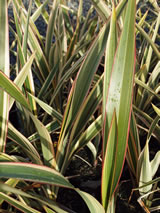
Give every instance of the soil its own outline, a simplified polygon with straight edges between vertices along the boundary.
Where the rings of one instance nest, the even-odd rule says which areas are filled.
[[[97,166],[90,166],[79,158],[75,157],[73,157],[73,159],[70,164],[66,172],[65,176],[67,176],[72,184],[76,187],[94,196],[101,204],[101,161],[99,160],[96,165]],[[116,204],[116,213],[123,213],[121,212],[130,213],[140,213],[144,212],[143,210],[137,201],[137,199],[135,193],[131,196],[133,186],[130,177],[130,175],[128,171],[127,164],[125,164],[123,173],[120,181]],[[62,188],[59,191],[58,197],[58,201],[62,203],[65,206],[72,210],[76,213],[91,213],[82,199],[75,191]],[[85,149],[83,149],[77,154],[88,162],[92,159],[89,159],[87,153]]]

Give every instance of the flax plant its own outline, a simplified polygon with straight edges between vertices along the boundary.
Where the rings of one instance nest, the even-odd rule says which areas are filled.
[[[53,185],[71,188],[74,188],[64,176],[54,169],[56,168],[54,144],[52,142],[49,132],[53,132],[60,127],[62,120],[63,104],[58,98],[57,94],[63,85],[58,84],[64,82],[71,77],[78,68],[84,57],[84,48],[89,45],[89,41],[83,41],[85,37],[77,39],[77,34],[74,33],[73,28],[71,28],[67,40],[64,23],[64,16],[69,19],[68,8],[62,11],[61,2],[57,0],[57,4],[53,3],[52,7],[51,16],[46,19],[48,26],[46,41],[45,45],[52,45],[48,52],[47,48],[45,49],[43,42],[34,23],[41,13],[40,8],[44,7],[47,1],[37,9],[32,18],[29,13],[27,13],[22,1],[12,1],[16,31],[11,28],[12,32],[15,36],[15,41],[17,44],[17,75],[13,83],[2,71],[0,79],[2,91],[7,93],[16,100],[18,110],[23,113],[22,118],[26,117],[24,121],[28,118],[28,123],[32,121],[38,134],[37,133],[27,138],[10,123],[8,126],[8,138],[12,141],[18,144],[17,153],[21,150],[25,157],[15,156],[9,156],[8,153],[1,155],[1,160],[6,162],[1,164],[1,177],[16,179],[9,179],[1,185],[1,204],[6,201],[22,211],[27,212],[40,212],[43,208],[46,211],[68,212],[65,207],[59,207],[59,204],[51,201],[54,197]],[[39,193],[30,195],[15,188],[23,179],[30,181],[46,184],[40,188]],[[81,196],[87,204],[92,213],[98,211],[104,212],[103,208],[98,201],[90,195],[77,189],[75,189]],[[47,128],[37,117],[35,108],[30,100],[39,104],[53,119],[50,123],[47,123]],[[34,90],[30,89],[31,84],[27,84],[34,80],[31,71],[31,66],[35,60],[34,68],[32,65],[32,72],[34,70],[39,81],[43,86],[36,100]],[[39,99],[48,89],[52,91],[54,89],[58,91],[54,98],[49,101],[50,107],[44,100],[49,100],[47,95],[43,101]],[[33,197],[40,204],[38,209],[35,208],[31,201]],[[42,158],[39,154],[38,142],[41,144]],[[18,200],[11,196],[11,192],[18,194]],[[59,47],[62,51],[60,56],[55,51]],[[81,15],[82,1],[77,19],[78,20]],[[56,43],[52,43],[53,32],[56,39]],[[31,202],[30,205],[23,204],[25,199],[28,199],[27,203]],[[7,13],[2,13],[2,18],[7,18]],[[11,108],[14,102],[12,98],[9,103]],[[55,109],[52,108],[52,103],[55,98]],[[80,48],[75,50],[75,41]],[[67,41],[71,44],[67,52]],[[55,26],[54,31],[49,27],[53,24]],[[64,39],[62,44],[59,35],[61,35]],[[6,12],[7,10],[7,0],[4,6]],[[48,195],[45,201],[43,195],[44,193]],[[78,32],[80,27],[78,23],[76,31]],[[29,11],[30,11],[32,2],[30,1]],[[59,56],[63,58],[63,60],[59,60]],[[58,28],[58,35],[55,34]],[[5,22],[5,27],[9,25]],[[3,50],[8,50],[5,46]],[[31,144],[32,140],[34,140],[34,144]],[[72,63],[73,67],[69,68]],[[3,191],[7,192],[6,196]],[[46,15],[45,11],[42,15]],[[54,18],[52,14],[56,14]],[[30,187],[30,184],[25,183]],[[79,45],[83,43],[82,47]],[[2,141],[7,142],[6,139]],[[41,4],[38,0],[37,3]],[[61,26],[61,20],[63,24]],[[70,48],[72,45],[72,51]]]
[[[0,186],[0,203],[9,202],[8,211],[12,206],[23,212],[45,212],[49,213],[58,212],[75,212],[56,201],[59,194],[59,187],[75,190],[82,198],[92,213],[100,212],[115,212],[118,187],[125,159],[126,159],[134,182],[139,189],[139,195],[148,199],[146,193],[151,192],[153,183],[149,184],[153,179],[159,165],[159,151],[155,156],[154,160],[150,161],[148,145],[152,135],[159,139],[159,108],[151,105],[154,100],[159,100],[159,62],[160,54],[155,43],[158,33],[160,17],[157,11],[158,6],[154,4],[156,8],[156,19],[149,25],[146,20],[147,14],[141,15],[140,8],[136,14],[136,0],[124,0],[111,2],[101,0],[97,1],[92,0],[92,5],[88,12],[86,18],[83,14],[83,0],[79,1],[78,8],[70,8],[68,2],[63,0],[50,1],[46,0],[42,4],[40,0],[30,1],[27,12],[22,0],[15,0],[9,1],[5,0],[5,4],[1,3],[0,16],[0,21],[2,28],[0,41],[4,41],[0,51],[3,60],[0,61],[0,83],[2,99],[1,114],[1,132],[0,175],[1,179]],[[95,161],[97,154],[98,144],[102,139],[102,171],[101,190],[102,204],[91,195],[73,186],[65,175],[68,167],[74,155],[78,153],[83,147],[88,146],[92,152]],[[14,36],[14,40],[11,46],[11,51],[16,55],[15,78],[12,82],[9,77],[9,47],[7,13],[8,4],[12,4],[15,28],[9,27]],[[20,131],[9,121],[8,115],[14,103],[22,124]],[[46,27],[46,35],[40,35],[39,30],[35,24],[41,15]],[[144,134],[144,129],[148,132],[145,147],[141,150],[141,134]],[[143,42],[144,48],[136,51],[136,40],[140,35]],[[144,30],[147,25],[149,29],[150,38]],[[36,10],[32,12],[32,3],[36,4]],[[76,22],[72,23],[71,15],[76,17]],[[151,170],[150,175],[146,175],[147,168]],[[157,113],[156,117],[151,116],[153,112]],[[93,16],[94,9],[98,12]]]

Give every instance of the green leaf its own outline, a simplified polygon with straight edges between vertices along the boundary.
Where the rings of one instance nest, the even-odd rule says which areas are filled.
[[[11,176],[15,178],[25,180],[43,183],[51,184],[55,184],[63,187],[67,187],[73,189],[73,187],[61,174],[54,170],[47,167],[32,164],[18,163],[0,163],[0,177],[4,177],[7,178]],[[75,189],[77,193],[81,194],[80,195],[84,200],[90,210],[91,213],[98,212],[104,213],[104,210],[101,204],[93,197],[89,194],[78,189]],[[5,192],[10,192],[14,193],[30,198],[38,200],[42,202],[40,197],[36,195],[29,194],[18,189],[14,188],[2,183],[0,183],[0,191]],[[54,205],[53,207],[54,202],[53,202],[52,206],[50,201],[48,204],[46,199],[44,199],[43,203],[46,204],[54,209]],[[12,201],[8,196],[4,196],[4,193],[1,198],[6,199],[4,200]],[[60,211],[60,210],[57,212],[65,212],[64,210]],[[55,210],[58,210],[57,207],[55,206]],[[19,201],[16,205],[19,205]],[[14,202],[13,200],[12,205]]]
[[[79,139],[75,138],[72,142],[72,143],[67,146],[67,149],[65,153],[64,160],[61,170],[62,174],[66,169],[74,153],[76,152],[86,145],[87,145],[87,143],[97,136],[100,131],[101,131],[102,127],[102,116],[100,115],[99,117],[92,122],[89,126],[78,138]]]
[[[46,213],[56,213],[56,212],[50,209],[45,206],[43,208],[45,209]]]
[[[2,70],[8,77],[9,75],[9,39],[8,22],[8,9],[7,0],[2,1],[0,3],[0,26],[1,30],[0,39],[0,70]]]
[[[158,124],[159,120],[160,119],[158,115],[153,119],[153,121],[150,126],[149,129],[147,137],[147,142],[149,142],[152,135],[155,129],[157,124]]]
[[[3,199],[18,209],[21,210],[26,213],[40,213],[40,212],[32,208],[27,205],[26,205],[23,203],[5,194],[1,192],[0,193],[0,198]]]
[[[21,133],[9,122],[8,125],[8,137],[12,140],[26,152],[28,157],[31,159],[32,159],[33,163],[42,164],[39,154],[37,151],[27,138]]]
[[[160,23],[160,12],[157,18],[156,24],[152,38],[152,42],[155,43],[156,38],[158,34],[159,27]],[[149,72],[150,65],[153,51],[152,47],[150,45],[147,56],[146,61],[147,72]]]
[[[4,90],[17,101],[25,107],[30,111],[31,111],[30,107],[27,100],[21,91],[2,71],[0,71],[0,87]]]
[[[133,88],[134,71],[135,59],[135,14],[136,4],[134,0],[129,0],[126,11],[124,25],[123,29],[118,46],[115,56],[112,70],[111,77],[107,94],[107,100],[105,108],[105,116],[103,132],[103,153],[105,153],[102,159],[108,159],[108,165],[113,165],[113,168],[107,173],[103,173],[103,178],[102,189],[107,193],[103,193],[102,196],[103,205],[106,211],[109,203],[109,202],[113,197],[120,177],[123,166],[126,153],[127,144],[128,140],[130,119],[131,113],[132,96]],[[114,149],[116,143],[111,143],[109,135],[113,124],[112,123],[114,119],[114,111],[116,112],[117,122],[117,131],[114,131],[115,136],[113,137],[117,139],[116,149]],[[109,158],[111,150],[113,150],[114,162],[112,162],[113,159]],[[105,163],[104,166],[105,169]]]
[[[56,121],[53,121],[49,123],[44,127],[48,130],[49,134],[50,133],[54,132],[58,129],[60,128],[60,124]],[[40,138],[39,137],[39,136],[37,132],[33,134],[29,137],[28,136],[28,140],[33,142],[34,141]]]
[[[141,187],[147,183],[148,182],[152,180],[152,171],[151,164],[149,158],[149,149],[148,142],[147,142],[139,158],[138,167],[139,172],[140,170],[139,183],[139,187]],[[149,185],[148,185],[144,187],[139,189],[140,194],[143,195],[148,192],[152,189],[152,184],[151,184]]]
[[[111,11],[105,2],[106,1],[101,0],[97,1],[96,0],[92,0],[92,2],[95,8],[100,16],[105,23],[106,19],[108,19],[111,13]]]
[[[139,26],[143,26],[143,25],[148,14],[148,9],[139,21],[138,24]],[[138,34],[138,30],[136,28],[136,36]]]
[[[61,132],[59,139],[58,146],[58,151],[56,157],[57,165],[61,168],[65,151],[66,146],[66,142],[68,142],[68,139],[66,135],[70,134],[68,129],[72,127],[72,123],[77,115],[85,99],[91,84],[94,75],[96,71],[104,52],[105,46],[107,40],[108,28],[108,24],[105,24],[104,26],[93,43],[87,54],[85,59],[81,66],[76,78],[74,82],[69,96],[67,105],[66,107],[62,125]]]
[[[23,67],[19,73],[16,77],[14,81],[14,83],[20,88],[18,89],[22,89],[22,87],[25,81],[30,69],[34,59],[35,55],[34,53],[28,60]],[[12,107],[14,102],[14,98],[11,98],[10,101],[10,110],[11,108]]]
[[[99,66],[100,62],[105,50],[106,44],[108,38],[108,34],[110,21],[108,21],[103,26],[87,52],[87,54],[78,72],[71,89],[70,93],[68,97],[68,101],[66,106],[62,124],[61,131],[58,143],[58,150],[56,155],[57,169],[61,169],[63,162],[64,164],[64,159],[67,148],[69,150],[71,146],[74,147],[74,144],[70,145],[70,147],[66,145],[69,145],[68,141],[69,139],[71,144],[76,131],[76,128],[74,127],[74,123],[77,118],[77,120],[76,127],[79,128],[77,124],[82,121],[80,118],[80,113],[82,116],[82,109],[90,88],[93,78],[98,66]],[[117,11],[117,16],[120,14],[121,10],[125,4],[125,0],[118,6]],[[72,134],[72,137],[70,137],[70,132],[74,128],[75,128]],[[84,116],[85,112],[83,115],[83,119],[84,117]]]
[[[103,163],[102,176],[102,203],[105,209],[107,209],[112,197],[112,193],[113,193],[115,189],[111,188],[113,187],[113,177],[116,176],[116,167],[115,163],[117,158],[117,151],[118,135],[117,128],[118,130],[117,123],[116,112],[114,111],[112,120],[108,136],[107,143],[107,151],[109,152],[106,152]]]
[[[1,182],[0,183],[0,191],[9,194],[7,193],[12,193],[17,195],[21,195],[20,196],[28,198],[33,199],[41,203],[41,204],[49,206],[49,207],[59,213],[67,213],[67,211],[66,211],[61,208],[63,206],[61,205],[60,205],[54,201],[34,193],[29,193],[29,192],[27,193],[19,189],[15,188],[15,184],[12,184],[11,187],[8,181],[6,182],[5,183],[5,184]]]
[[[92,160],[93,158],[92,162],[94,163],[96,160],[97,159],[98,147],[95,146],[94,143],[93,144],[90,140],[86,145],[87,147],[90,151],[92,155]],[[95,137],[96,142],[98,141],[98,143],[97,142],[96,145],[98,144],[99,146],[100,141],[99,143],[99,135],[97,135],[96,139]]]
[[[160,10],[160,8],[157,1],[151,0],[149,0],[149,1],[156,10],[158,13]]]
[[[52,140],[48,131],[45,127],[42,122],[37,119],[32,113],[30,113],[30,117],[31,117],[38,132],[41,142],[41,144],[43,155],[45,165],[46,165],[53,168],[56,164],[55,160],[55,156]]]
[[[82,106],[81,107],[76,118],[74,125],[71,132],[70,139],[69,141],[71,142],[73,139],[78,138],[81,136],[81,132],[82,132],[85,126],[88,122],[90,118],[94,113],[96,110],[102,99],[103,89],[103,84],[104,76],[102,73],[102,75],[98,81],[90,92],[89,94],[84,101]]]
[[[79,40],[79,34],[81,25],[80,24],[80,20],[82,13],[82,8],[83,4],[82,0],[80,0],[79,3],[79,5],[77,13],[76,27],[72,37],[71,40],[69,47],[67,51],[67,56],[66,54],[67,61],[71,56],[71,54],[72,56],[75,50],[77,45],[76,46],[76,41]]]
[[[113,63],[116,49],[117,43],[117,38],[116,23],[117,25],[116,18],[116,13],[115,8],[113,3],[112,15],[111,18],[110,30],[107,43],[105,57],[105,66],[104,75],[103,98],[103,107],[102,105],[103,113],[103,121],[105,117],[105,113],[106,107],[105,109],[107,97],[107,93],[109,86],[111,75]]]
[[[47,78],[48,74],[50,71],[48,63],[40,45],[40,44],[35,34],[35,26],[33,22],[31,20],[30,22],[28,32],[28,43],[30,48],[32,52],[35,52],[35,58],[38,68],[39,68],[42,79],[43,79]],[[13,6],[16,11],[16,15],[21,24],[23,31],[27,23],[27,18],[24,13],[25,8],[22,9],[24,10],[21,10],[21,4],[17,1],[19,0],[13,0]],[[19,11],[22,11],[21,14],[20,18],[19,16],[18,18]]]
[[[134,105],[133,104],[133,108],[136,114],[136,115],[140,121],[148,128],[144,128],[143,126],[141,127],[140,125],[140,129],[141,128],[147,132],[148,132],[149,127],[150,128],[152,121],[153,123],[153,118],[150,117],[149,114],[146,113],[141,110]],[[156,139],[157,137],[159,141],[160,139],[160,129],[159,125],[156,125],[154,132]]]
[[[75,189],[80,195],[83,199],[87,205],[91,213],[97,213],[97,212],[101,213],[105,213],[103,206],[97,201],[94,197],[87,193],[79,190],[77,189]]]
[[[18,159],[15,157],[11,155],[9,155],[5,153],[2,153],[1,151],[0,156],[0,162],[18,162]]]
[[[133,111],[132,109],[132,111],[130,125],[129,136],[128,145],[127,154],[126,158],[131,170],[135,177],[136,177],[136,172],[138,161],[139,156],[141,151],[140,145],[140,141],[139,134],[136,121]]]
[[[27,58],[27,44],[28,36],[29,22],[30,17],[31,13],[32,5],[32,0],[30,0],[29,5],[27,16],[26,26],[25,27],[23,41],[23,50],[25,61]]]
[[[47,25],[48,23],[49,16],[46,10],[45,9],[46,5],[47,6],[49,2],[49,0],[47,0],[43,3],[40,2],[40,0],[35,0],[35,3],[37,7],[37,10],[33,13],[32,17],[31,17],[33,22],[34,22],[38,19],[40,15],[42,15],[46,23]]]
[[[140,155],[138,163],[137,171],[137,175],[139,179],[139,187],[141,187],[147,183],[151,181],[157,170],[159,166],[160,162],[160,151],[158,152],[157,153],[154,159],[153,159],[151,163],[149,157],[150,157],[149,148],[149,142],[152,134],[159,120],[159,116],[157,115],[150,126],[147,137],[146,144],[143,150]],[[152,184],[145,186],[144,187],[139,189],[141,195],[142,195],[148,192],[152,189]]]
[[[135,23],[136,27],[140,33],[141,33],[151,46],[158,59],[160,60],[160,53],[155,44],[145,31],[144,32],[143,28],[139,26],[139,25]]]
[[[0,177],[3,178],[14,178],[22,180],[32,181],[38,183],[42,183],[47,184],[56,185],[64,187],[73,188],[73,186],[69,183],[67,179],[66,179],[59,173],[55,170],[45,166],[41,166],[36,164],[22,163],[0,163]]]
[[[8,187],[14,187],[18,184],[19,180],[13,179],[9,179],[5,182],[4,186],[6,184],[10,186]],[[2,198],[0,198],[0,204],[1,206],[4,201],[4,199]],[[11,192],[12,191],[8,191],[7,194],[5,190],[5,194],[9,195]],[[3,190],[1,190],[1,183],[2,185],[4,184],[0,182],[0,191],[3,192]]]
[[[42,98],[45,93],[46,93],[49,87],[53,81],[54,78],[58,70],[58,66],[54,66],[56,67],[53,67],[47,78],[46,77],[45,81],[38,94],[38,98]]]
[[[154,110],[157,114],[160,118],[160,109],[153,104],[152,105],[152,106]]]
[[[24,32],[23,41],[23,48],[24,58],[26,62],[27,60],[27,48],[28,38],[29,22],[31,13],[32,5],[32,0],[30,0],[29,5],[27,17],[27,21]],[[35,93],[35,90],[33,80],[33,76],[31,70],[32,69],[30,69],[27,77],[25,81],[25,87],[27,91],[33,94]],[[34,114],[37,114],[37,112],[35,100],[30,97],[29,98],[28,97],[29,103]]]
[[[52,97],[50,103],[52,104],[55,98],[60,90],[63,86],[65,81],[67,81],[72,74],[76,71],[77,71],[77,70],[83,61],[84,59],[85,54],[84,56],[83,56],[72,65],[74,66],[70,66],[72,67],[68,69],[67,72],[64,73],[64,74],[59,81],[55,89]],[[62,72],[64,72],[66,70],[70,63],[66,63],[66,67],[65,65]],[[70,62],[69,60],[68,62]],[[39,95],[38,96],[39,98]]]
[[[48,27],[47,28],[46,41],[45,48],[45,52],[47,59],[49,59],[49,55],[51,48],[52,41],[53,37],[54,27],[56,21],[56,17],[59,3],[59,0],[55,1],[52,4],[52,8],[51,13],[49,17]]]
[[[0,69],[5,75],[9,76],[10,71],[9,70],[9,39],[8,20],[8,9],[7,0],[3,0],[5,1],[0,1]],[[0,90],[0,105],[1,103],[0,112],[0,152],[4,152],[5,148],[7,132],[8,113],[9,111],[9,96],[2,90]]]
[[[89,127],[82,133],[78,139],[78,141],[75,137],[75,141],[72,142],[72,145],[68,151],[69,153],[70,159],[71,157],[75,151],[79,150],[80,149],[84,146],[98,134],[102,129],[102,115],[100,115],[96,120],[95,118],[95,122],[94,120]]]
[[[157,62],[159,63],[157,63],[149,77],[147,84],[150,88],[154,89],[158,84],[159,82],[160,68],[160,61]]]
[[[29,93],[28,92],[29,96],[31,96],[43,109],[44,111],[45,109],[45,113],[46,112],[50,115],[57,119],[57,122],[58,120],[61,124],[63,118],[61,114],[57,111],[44,102],[34,96]]]
[[[93,4],[97,11],[100,16],[104,22],[108,21],[108,19],[111,13],[110,8],[106,5],[108,4],[105,4],[103,0],[95,1],[97,0],[92,0]],[[116,9],[117,16],[119,16],[124,7],[127,2],[127,0],[124,0],[120,1],[120,2]]]
[[[72,101],[70,108],[70,110],[69,119],[72,114],[72,120],[73,120],[77,112],[84,100],[88,92],[94,74],[96,70],[102,56],[104,52],[105,45],[107,40],[108,30],[108,26],[106,23],[102,29],[91,47],[79,71],[74,84],[73,98]],[[87,70],[90,70],[90,72],[87,72]],[[83,84],[83,88],[82,86]]]
[[[155,156],[154,158],[151,162],[152,173],[152,177],[155,175],[158,170],[158,168],[160,164],[160,151],[158,151]]]

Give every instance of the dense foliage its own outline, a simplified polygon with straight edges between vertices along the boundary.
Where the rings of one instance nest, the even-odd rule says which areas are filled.
[[[119,192],[121,174],[125,174],[124,167],[125,161],[132,181],[132,188],[137,197],[137,201],[146,212],[158,210],[157,200],[159,177],[158,169],[160,161],[160,128],[159,124],[160,112],[160,80],[160,26],[160,8],[157,1],[123,0],[110,1],[106,0],[92,0],[90,9],[84,15],[83,6],[85,0],[80,0],[77,9],[71,0],[61,0],[29,1],[28,5],[24,5],[22,0],[5,0],[0,2],[0,99],[0,189],[0,196],[1,212],[18,212],[35,213],[42,212],[51,213],[76,212],[71,206],[65,205],[61,198],[60,188],[66,188],[66,193],[75,192],[85,203],[89,212],[116,212],[116,199]],[[97,162],[101,162],[101,202],[93,196],[70,181],[74,177],[66,175],[72,161],[76,162],[77,156],[92,167],[96,167]],[[80,152],[87,148],[89,151],[88,156],[79,156]],[[14,13],[8,20],[8,8]],[[43,23],[39,28],[36,24],[39,19]],[[45,28],[46,32],[41,35],[41,27]],[[31,7],[36,5],[36,10]]]

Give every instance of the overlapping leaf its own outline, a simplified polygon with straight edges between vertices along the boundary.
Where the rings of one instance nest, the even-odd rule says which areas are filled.
[[[135,1],[129,0],[127,6],[125,19],[124,26],[118,46],[115,56],[109,86],[107,94],[107,100],[105,108],[104,136],[103,141],[103,147],[104,159],[109,159],[104,161],[103,169],[102,184],[102,200],[103,206],[107,209],[110,201],[112,198],[117,186],[122,170],[125,157],[128,138],[130,118],[133,87],[134,67],[134,63],[135,53],[134,55],[135,47],[135,34],[134,30],[135,18],[135,8],[136,4]],[[112,139],[110,139],[110,132],[115,132],[112,136],[113,140],[117,137],[117,143],[112,143]],[[112,128],[116,125],[112,125],[112,121],[112,120],[116,120],[113,124],[117,122],[117,129],[116,133]],[[112,159],[106,156],[110,155],[110,150],[114,150],[113,154],[114,158]],[[108,165],[113,165],[110,171],[106,173]],[[113,118],[114,111],[115,111],[117,119]]]
[[[1,70],[0,73],[0,87],[5,91],[17,101],[25,107],[30,111],[31,109],[29,104],[26,98],[23,94],[21,90],[5,75]]]

